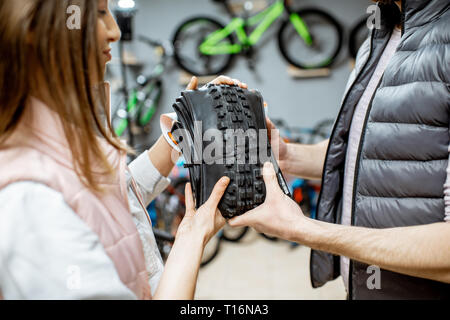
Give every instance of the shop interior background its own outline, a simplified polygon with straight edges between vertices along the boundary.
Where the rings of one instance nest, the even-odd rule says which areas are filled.
[[[258,46],[256,56],[256,71],[251,71],[245,58],[236,59],[229,70],[223,74],[236,78],[259,90],[269,105],[269,116],[273,119],[281,119],[289,125],[310,128],[325,119],[334,119],[337,115],[348,77],[351,71],[352,65],[347,46],[350,29],[366,14],[366,9],[374,3],[369,0],[296,0],[295,5],[299,8],[314,7],[322,9],[336,18],[344,28],[344,45],[336,62],[331,66],[330,75],[326,77],[319,77],[294,79],[287,72],[288,67],[278,48],[277,37],[279,21],[269,29]],[[215,261],[200,270],[197,298],[220,299],[345,299],[345,292],[340,278],[319,289],[312,289],[309,279],[309,249],[304,247],[294,248],[283,242],[270,242],[253,233],[245,238],[242,243],[235,244],[229,243],[222,245],[221,251]],[[137,11],[133,19],[134,40],[123,44],[129,58],[142,66],[127,67],[128,87],[134,87],[137,74],[147,74],[154,66],[154,51],[136,40],[140,34],[156,40],[170,42],[178,25],[189,17],[203,15],[212,17],[226,24],[231,20],[220,4],[210,0],[135,0]],[[164,113],[173,112],[172,105],[186,85],[180,83],[180,70],[172,59],[163,75],[163,93],[156,112],[150,124],[151,129],[146,138],[150,144],[160,135],[159,116]],[[122,86],[118,44],[113,44],[113,59],[108,68],[108,77],[114,92]],[[113,95],[112,105],[117,104],[117,96]]]
[[[322,9],[335,17],[344,28],[344,45],[338,58],[331,68],[330,76],[326,77],[294,79],[287,72],[288,67],[279,50],[277,42],[278,20],[264,35],[262,41],[257,45],[256,62],[256,72],[250,71],[245,58],[237,58],[229,70],[224,74],[245,82],[252,88],[257,88],[269,105],[269,117],[276,119],[282,119],[290,126],[310,127],[325,119],[334,119],[339,111],[339,106],[352,65],[348,54],[347,43],[350,30],[366,13],[367,8],[374,3],[369,0],[294,0],[295,6],[299,8],[314,7]],[[126,51],[135,55],[139,63],[144,63],[143,68],[134,68],[133,72],[128,73],[128,87],[134,85],[135,75],[148,73],[154,65],[153,59],[154,55],[151,49],[135,39],[140,35],[162,41],[171,41],[174,32],[180,23],[190,17],[201,15],[210,16],[226,24],[231,20],[221,5],[211,0],[135,0],[137,11],[134,18],[134,40],[124,46]],[[172,104],[184,86],[180,84],[180,70],[171,59],[163,78],[164,92],[152,122],[151,139],[158,137],[159,118],[160,113],[172,112]],[[118,59],[119,53],[118,44],[113,44],[113,60],[109,67],[109,79],[113,84],[113,88],[119,88],[121,73]]]

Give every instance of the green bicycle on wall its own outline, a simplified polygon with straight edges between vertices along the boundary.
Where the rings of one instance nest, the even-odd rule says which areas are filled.
[[[274,1],[257,14],[250,16],[249,12],[252,6],[252,1],[244,1],[245,13],[243,17],[236,16],[231,8],[230,0],[212,0],[222,3],[232,19],[226,26],[213,18],[202,16],[194,17],[185,21],[177,28],[173,39],[175,60],[180,67],[191,74],[200,76],[220,74],[229,67],[234,57],[238,54],[243,54],[251,63],[255,46],[272,24],[287,12],[287,17],[282,23],[278,32],[278,43],[281,54],[290,64],[298,68],[306,69],[321,68],[329,66],[334,62],[342,47],[342,26],[329,14],[319,9],[307,8],[295,12],[289,5],[289,0],[278,0]]]

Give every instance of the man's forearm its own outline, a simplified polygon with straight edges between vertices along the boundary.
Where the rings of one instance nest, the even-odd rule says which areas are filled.
[[[287,156],[285,160],[280,160],[280,166],[284,172],[296,176],[308,179],[319,180],[322,176],[323,167],[329,140],[313,145],[309,145],[289,143],[287,146]]]
[[[383,269],[419,277],[450,283],[450,224],[445,222],[426,225],[383,229],[376,229],[337,225],[308,219],[306,223],[300,224],[294,240],[309,246],[314,249],[328,252],[372,265],[376,265]]]

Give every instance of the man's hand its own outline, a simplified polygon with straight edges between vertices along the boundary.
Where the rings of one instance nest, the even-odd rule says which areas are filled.
[[[235,217],[228,222],[232,227],[249,226],[262,233],[288,240],[292,240],[296,235],[296,231],[307,219],[303,214],[299,206],[294,201],[284,194],[280,187],[272,164],[266,163],[263,169],[263,176],[266,187],[266,198],[263,204],[241,216]]]
[[[185,192],[186,206],[186,211],[185,216],[180,225],[177,232],[177,238],[185,236],[190,237],[201,237],[203,242],[204,247],[214,235],[225,225],[225,221],[217,207],[230,181],[229,177],[222,177],[215,186],[208,200],[197,210],[195,210],[194,200],[190,183],[186,184]]]
[[[376,265],[383,269],[423,278],[450,283],[450,223],[443,222],[431,224],[405,227],[375,229],[352,226],[338,225],[315,220],[305,217],[297,204],[283,193],[279,187],[272,165],[264,167],[264,177],[267,193],[265,203],[241,216],[234,218],[228,222],[233,227],[250,226],[263,233],[305,245],[313,249],[327,252],[371,265]]]
[[[283,172],[285,162],[286,162],[288,154],[288,146],[284,139],[280,136],[279,131],[276,127],[267,116],[266,118],[266,125],[268,129],[268,138],[271,144],[271,146],[275,155],[277,156],[277,160],[280,167]]]

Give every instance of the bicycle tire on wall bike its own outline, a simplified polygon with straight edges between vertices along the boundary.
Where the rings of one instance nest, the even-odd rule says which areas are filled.
[[[352,58],[355,59],[360,48],[365,39],[369,36],[370,32],[367,26],[367,18],[364,18],[355,25],[351,30],[349,37],[349,53]]]
[[[216,235],[209,241],[204,250],[204,254],[203,254],[201,262],[200,267],[204,267],[205,266],[215,259],[218,254],[220,250],[221,241],[221,237],[220,233],[223,231],[219,231],[219,234]],[[209,248],[213,248],[210,251]]]
[[[290,19],[286,19],[281,26],[278,33],[278,43],[280,51],[284,58],[292,65],[301,69],[310,69],[327,67],[334,63],[342,48],[343,42],[343,29],[337,20],[332,16],[326,12],[318,9],[305,9],[295,12],[310,28],[307,21],[321,20],[325,22],[327,28],[335,34],[335,43],[331,51],[318,61],[310,64],[305,62],[302,58],[299,52],[305,52],[306,44],[304,49],[295,50],[296,54],[295,55],[287,48],[294,43],[292,40],[288,41],[286,39],[289,34],[297,35],[297,45],[301,48],[304,43],[304,41],[297,33]],[[315,34],[313,29],[312,34],[313,38],[319,39],[319,34]]]
[[[225,28],[219,21],[209,17],[200,16],[191,18],[183,22],[177,27],[172,40],[174,51],[174,58],[178,66],[185,71],[193,75],[200,76],[204,76],[221,74],[227,69],[228,69],[233,59],[233,55],[229,54],[209,56],[204,55],[199,51],[198,47],[204,40],[206,35],[210,34],[212,32]],[[182,53],[182,44],[185,44],[186,39],[182,37],[186,35],[188,27],[189,29],[202,24],[203,25],[209,24],[211,28],[211,31],[200,36],[200,37],[196,42],[196,57],[191,56],[189,57]],[[196,70],[191,62],[201,59],[207,59],[207,57],[218,60],[219,57],[223,60],[215,67],[211,67],[207,70]],[[235,42],[231,34],[226,39],[233,45]],[[193,40],[191,36],[189,40]]]
[[[222,235],[222,239],[226,241],[233,242],[239,242],[247,233],[250,227],[233,228],[226,225],[223,229]]]
[[[270,241],[273,241],[274,242],[279,240],[279,238],[270,236],[266,234],[262,233],[260,233],[261,236],[266,239]]]

